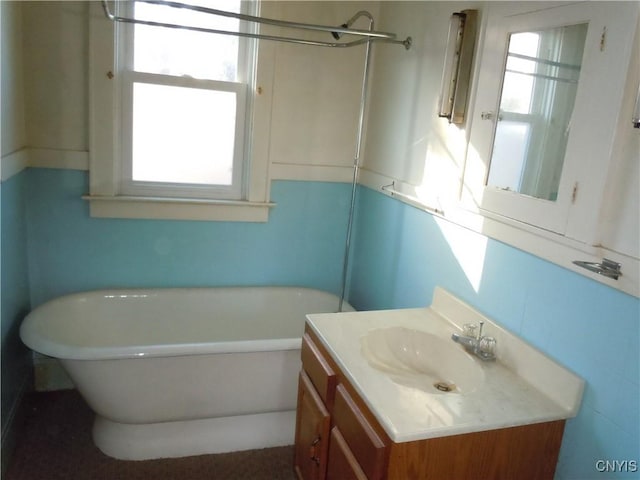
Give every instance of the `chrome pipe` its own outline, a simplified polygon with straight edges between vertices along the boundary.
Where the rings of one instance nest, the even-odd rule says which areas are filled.
[[[366,46],[364,64],[357,130],[355,153],[353,163],[353,171],[349,212],[347,226],[343,264],[340,298],[338,308],[338,312],[342,311],[346,293],[346,286],[349,266],[351,241],[356,200],[357,184],[360,162],[362,143],[368,86],[370,59],[370,55],[372,42],[368,41]],[[366,11],[369,22],[369,29],[373,31],[374,23],[373,17]]]

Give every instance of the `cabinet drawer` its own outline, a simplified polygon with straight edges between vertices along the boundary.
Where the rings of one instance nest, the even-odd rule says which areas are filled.
[[[377,480],[383,477],[386,458],[387,446],[374,430],[359,408],[353,400],[343,385],[337,385],[333,414],[333,423],[339,430],[353,455],[369,480]]]
[[[315,388],[327,407],[331,410],[333,403],[335,394],[336,378],[336,374],[326,361],[309,335],[305,333],[302,340],[301,355],[303,368],[307,374]]]
[[[328,466],[326,480],[368,480],[365,474],[362,470],[339,430],[338,427],[334,427],[331,431],[329,450],[329,455],[330,461]]]

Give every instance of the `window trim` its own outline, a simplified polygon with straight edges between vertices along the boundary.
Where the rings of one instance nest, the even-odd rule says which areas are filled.
[[[118,73],[115,69],[115,44],[116,24],[104,16],[99,2],[92,2],[90,6],[89,85],[89,141],[90,157],[89,194],[82,197],[90,203],[90,213],[92,217],[230,221],[267,222],[270,208],[276,205],[269,201],[270,186],[268,153],[273,69],[267,65],[272,64],[275,52],[270,42],[258,42],[253,79],[246,79],[250,85],[246,90],[246,100],[251,106],[251,117],[247,119],[250,123],[244,143],[246,156],[242,198],[238,200],[203,198],[159,197],[155,195],[126,195],[122,192],[120,181],[121,175],[118,149],[121,144],[117,125],[119,112],[117,102],[120,97],[119,84],[115,77]]]

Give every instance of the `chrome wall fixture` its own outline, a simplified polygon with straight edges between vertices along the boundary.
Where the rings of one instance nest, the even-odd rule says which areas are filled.
[[[354,21],[369,12],[358,12],[347,22],[339,26],[331,26],[310,24],[273,19],[243,14],[165,0],[134,0],[140,2],[180,9],[186,9],[212,15],[234,18],[244,21],[298,30],[326,32],[331,34],[336,41],[344,35],[352,35],[360,38],[354,40],[341,42],[335,41],[317,41],[294,37],[221,30],[169,23],[157,22],[119,16],[111,12],[107,0],[102,0],[102,6],[106,17],[115,22],[129,23],[210,33],[236,36],[316,46],[345,48],[359,45],[369,42],[382,42],[402,45],[408,50],[411,46],[412,41],[411,37],[401,40],[393,33],[354,29],[348,28]]]
[[[464,122],[469,90],[472,64],[475,45],[477,18],[477,10],[464,10],[451,15],[443,72],[438,116],[449,119],[449,123],[460,124]]]
[[[603,276],[616,280],[622,275],[621,270],[621,264],[609,259],[604,258],[602,262],[574,261],[572,262],[576,265]]]
[[[406,203],[424,211],[438,215],[445,216],[445,212],[441,209],[436,207],[432,207],[427,205],[422,202],[418,198],[411,195],[406,194],[396,189],[395,180],[390,184],[381,186],[381,190],[388,193],[392,197],[397,197],[401,199]]]

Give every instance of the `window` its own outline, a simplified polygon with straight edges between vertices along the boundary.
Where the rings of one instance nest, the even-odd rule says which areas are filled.
[[[91,178],[91,209],[94,216],[215,219],[228,220],[264,220],[268,206],[265,159],[250,159],[253,145],[252,136],[257,121],[253,113],[256,72],[257,41],[244,37],[129,23],[111,23],[108,19],[94,16],[92,20],[92,78],[93,86]],[[253,25],[233,18],[142,2],[113,2],[119,16],[148,21],[227,31],[245,31]],[[237,0],[207,1],[202,6],[238,13],[256,14],[257,3]],[[104,80],[102,67],[109,59],[112,65]],[[197,205],[199,213],[176,214],[177,210],[193,210]],[[116,46],[109,49],[109,41]]]

